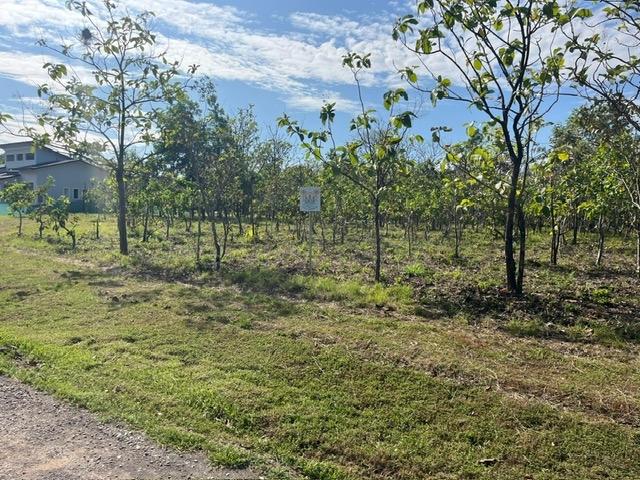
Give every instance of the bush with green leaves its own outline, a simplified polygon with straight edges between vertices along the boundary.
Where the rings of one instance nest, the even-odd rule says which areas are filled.
[[[0,199],[8,204],[12,215],[18,217],[19,221],[18,234],[21,237],[22,233],[23,217],[27,214],[29,209],[34,203],[36,199],[36,193],[31,186],[25,183],[17,182],[5,186],[0,192]]]
[[[49,204],[49,217],[52,224],[53,228],[57,233],[61,230],[65,232],[71,239],[72,243],[72,248],[76,249],[77,239],[76,229],[80,219],[75,215],[70,215],[70,200],[65,196],[61,196]]]

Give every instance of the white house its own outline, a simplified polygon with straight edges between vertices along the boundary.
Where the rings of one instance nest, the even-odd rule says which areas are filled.
[[[73,158],[48,147],[43,147],[34,149],[31,141],[20,142],[0,145],[0,149],[4,152],[5,166],[0,165],[0,188],[11,182],[24,182],[35,188],[45,183],[49,177],[53,178],[54,184],[49,190],[48,194],[56,198],[62,195],[66,196],[70,199],[73,209],[77,211],[82,209],[84,205],[84,195],[94,182],[99,182],[107,178],[108,172],[105,168],[78,158]]]

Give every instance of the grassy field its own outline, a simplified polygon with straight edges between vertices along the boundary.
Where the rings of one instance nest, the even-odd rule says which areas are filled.
[[[101,240],[92,239],[90,218],[83,217],[78,249],[70,252],[67,239],[52,234],[38,241],[31,221],[23,238],[16,237],[16,220],[0,216],[0,371],[88,408],[107,418],[125,421],[167,444],[205,450],[215,463],[230,466],[253,465],[268,478],[372,479],[640,479],[640,325],[640,284],[632,274],[632,243],[613,238],[604,268],[593,268],[593,239],[582,235],[578,246],[565,245],[557,267],[548,266],[545,235],[532,235],[526,297],[511,301],[502,290],[502,265],[499,243],[481,233],[466,234],[460,259],[451,259],[452,241],[435,232],[428,241],[419,240],[411,257],[398,231],[386,239],[385,284],[371,285],[371,241],[354,231],[347,244],[319,246],[314,276],[305,270],[305,245],[296,243],[286,228],[262,234],[259,242],[235,238],[222,273],[195,270],[192,239],[177,228],[166,241],[161,232],[145,245],[134,238],[130,258],[118,256],[113,221],[105,223]]]

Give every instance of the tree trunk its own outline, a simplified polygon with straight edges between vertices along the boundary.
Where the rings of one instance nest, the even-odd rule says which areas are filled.
[[[149,210],[148,206],[145,210],[145,212],[143,224],[143,236],[142,241],[143,243],[147,242],[149,233],[148,227],[149,217]]]
[[[636,274],[640,279],[640,214],[639,217],[636,221]]]
[[[191,233],[192,224],[194,216],[194,209],[192,208],[188,216],[184,218],[185,222],[185,229],[186,233]]]
[[[238,225],[238,235],[241,236],[244,234],[244,230],[243,228],[241,212],[238,209],[236,212],[237,223]]]
[[[516,288],[516,294],[521,295],[523,291],[526,249],[526,219],[522,205],[518,204],[517,210],[519,233],[519,249],[518,270]]]
[[[129,251],[127,233],[126,210],[126,191],[124,177],[124,165],[123,159],[118,159],[118,166],[116,170],[116,178],[118,194],[118,221],[119,241],[120,253],[123,255],[128,255]]]
[[[553,226],[552,230],[551,243],[550,261],[551,265],[557,265],[557,258],[559,246],[559,241],[560,237],[557,230],[557,226]]]
[[[326,250],[326,242],[325,229],[325,225],[324,220],[321,214],[319,213],[320,222],[321,242],[321,248],[324,253]]]
[[[250,208],[250,214],[251,232],[252,240],[256,240],[257,234],[256,220],[253,205]]]
[[[199,268],[201,264],[201,237],[202,229],[201,231],[202,217],[202,212],[198,211],[197,227],[196,240],[196,266]]]
[[[598,243],[598,248],[596,262],[596,266],[600,267],[604,253],[605,239],[604,216],[601,214],[598,221],[598,232],[599,236]]]
[[[221,269],[221,245],[220,245],[217,233],[217,228],[215,222],[212,222],[212,229],[214,237],[214,244],[216,252],[215,263],[215,270],[218,271]]]
[[[381,275],[381,243],[380,220],[381,222],[380,213],[380,202],[379,197],[376,196],[373,201],[374,205],[374,220],[375,226],[374,230],[376,255],[375,262],[375,281],[380,283]]]
[[[219,240],[216,223],[215,216],[210,214],[210,220],[216,253],[215,262],[215,271],[219,271],[221,267],[222,255],[222,249]]]
[[[412,243],[413,237],[411,227],[411,216],[409,215],[407,219],[407,230],[408,250],[408,257],[411,262],[412,256]]]
[[[461,237],[461,226],[457,210],[454,205],[454,229],[455,241],[454,258],[459,258],[459,253]]]
[[[514,224],[516,209],[516,188],[512,185],[509,195],[508,200],[507,212],[505,220],[505,242],[504,247],[506,272],[507,288],[510,293],[518,294],[516,271],[516,265],[514,257]]]

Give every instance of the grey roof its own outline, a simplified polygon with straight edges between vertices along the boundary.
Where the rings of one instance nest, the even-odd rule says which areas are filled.
[[[79,159],[66,158],[66,159],[36,164],[27,166],[17,167],[17,169],[22,170],[33,170],[47,167],[52,166],[56,166],[62,164],[72,163],[82,161],[85,163],[89,163]]]
[[[0,144],[0,148],[3,148],[9,146],[9,147],[13,146],[28,145],[32,144],[34,142],[32,140],[29,140],[25,141],[17,142],[13,142],[2,144]]]
[[[90,162],[84,159],[76,159],[71,157],[68,152],[53,148],[49,146],[43,146],[38,148],[49,150],[57,154],[65,157],[64,159],[22,167],[16,167],[16,170],[32,170],[75,162],[81,162],[104,170],[108,170],[104,166]],[[26,141],[2,144],[0,144],[0,149],[4,149],[5,147],[22,146],[32,145],[33,141],[30,140]],[[2,168],[0,166],[0,172],[2,172]]]
[[[26,140],[28,141],[14,142],[10,143],[0,144],[0,149],[5,149],[5,147],[29,146],[33,144],[33,140]],[[71,158],[69,152],[64,150],[61,148],[55,148],[48,145],[46,146],[37,147],[40,149],[45,149],[53,152],[57,154],[62,155],[68,158]]]
[[[19,176],[19,172],[12,170],[7,170],[5,166],[1,167],[0,168],[0,180],[5,180]]]
[[[55,166],[68,163],[81,162],[94,167],[107,171],[109,169],[102,165],[95,163],[89,161],[85,159],[76,159],[70,158],[68,159],[38,164],[21,168],[21,170],[36,169],[43,168],[51,166]]]

